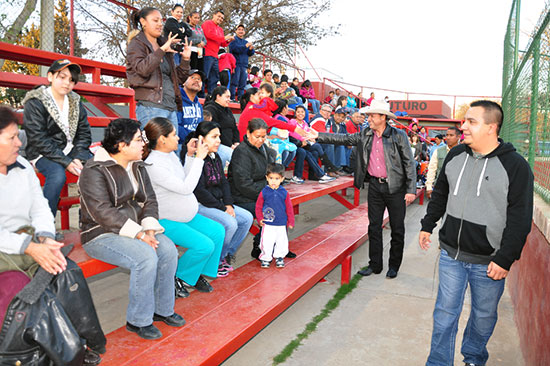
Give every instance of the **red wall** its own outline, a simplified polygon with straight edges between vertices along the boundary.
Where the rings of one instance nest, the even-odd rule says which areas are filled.
[[[426,116],[430,115],[434,116],[438,116],[438,118],[451,118],[451,108],[447,104],[442,101],[430,100],[390,100],[390,108],[392,112],[401,111],[405,111],[411,116]]]
[[[522,352],[527,366],[537,366],[550,365],[550,245],[539,229],[533,224],[532,231],[528,237],[527,242],[522,252],[521,259],[512,266],[507,282],[515,310],[515,320],[518,330]]]

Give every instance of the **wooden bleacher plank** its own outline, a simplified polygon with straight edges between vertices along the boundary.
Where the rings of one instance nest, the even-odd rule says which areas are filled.
[[[191,365],[201,364],[197,357],[204,359],[205,355],[209,355],[207,364],[217,364],[225,358],[249,339],[316,283],[334,267],[343,260],[346,245],[350,247],[349,242],[366,239],[367,224],[366,205],[361,209],[357,209],[347,212],[292,241],[290,246],[299,254],[296,259],[288,260],[286,269],[276,269],[262,270],[257,261],[253,261],[235,270],[229,277],[217,279],[212,283],[216,291],[210,294],[194,292],[190,298],[180,299],[176,302],[176,311],[184,316],[188,324],[182,328],[173,328],[157,322],[165,337],[157,341],[146,341],[121,328],[108,335],[109,342],[116,343],[116,352],[109,347],[102,364],[133,365],[154,365],[158,364]],[[221,324],[215,318],[221,316],[232,318],[234,314],[235,319],[226,321],[230,323],[234,321],[240,324],[231,325],[232,334],[222,346],[208,341],[211,336],[207,337],[203,334],[211,334],[215,338],[220,331],[220,336],[227,337],[226,332],[211,329],[213,324]],[[288,286],[278,287],[273,291],[273,277],[289,277]],[[271,290],[267,293],[279,293],[263,300],[258,294],[264,292],[267,287]],[[146,346],[155,347],[155,352],[147,352]],[[233,315],[237,303],[243,304]],[[187,348],[187,342],[194,342],[192,347]],[[170,360],[164,358],[163,354],[170,355]],[[241,312],[246,313],[246,322]],[[171,350],[165,353],[162,347]],[[171,348],[178,344],[177,350]],[[201,335],[196,332],[206,332]]]

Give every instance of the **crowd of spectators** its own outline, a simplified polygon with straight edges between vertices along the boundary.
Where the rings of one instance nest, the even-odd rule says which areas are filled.
[[[392,117],[387,102],[375,100],[374,92],[365,100],[361,94],[344,96],[340,89],[331,90],[321,104],[310,81],[274,75],[272,70],[248,66],[248,58],[254,54],[254,45],[245,39],[246,27],[239,24],[234,35],[225,35],[222,27],[224,13],[220,10],[200,26],[200,13],[192,12],[183,23],[183,6],[175,5],[166,21],[159,10],[149,7],[132,13],[133,30],[129,36],[127,63],[128,83],[135,91],[137,121],[123,118],[112,121],[107,128],[100,148],[92,155],[88,148],[92,140],[86,113],[73,89],[81,68],[67,60],[57,60],[48,71],[49,85],[30,91],[25,98],[24,126],[29,142],[25,150],[30,161],[46,178],[43,192],[50,209],[42,213],[46,200],[38,194],[31,199],[39,201],[41,219],[35,222],[33,216],[24,219],[44,232],[40,240],[48,242],[53,257],[46,261],[34,255],[31,238],[9,237],[19,254],[27,254],[47,271],[58,275],[67,265],[54,238],[52,225],[66,171],[78,176],[82,206],[80,218],[83,248],[90,256],[130,270],[130,278],[126,328],[146,339],[158,339],[162,334],[152,321],[161,321],[172,326],[181,327],[186,321],[174,311],[175,297],[188,297],[190,288],[203,292],[214,291],[207,278],[224,277],[232,271],[236,253],[256,217],[260,225],[290,227],[294,224],[288,209],[288,196],[279,184],[303,184],[306,179],[327,183],[339,177],[357,175],[359,138],[341,137],[362,135],[369,126],[367,105],[382,103]],[[406,129],[417,170],[418,185],[423,185],[426,178],[421,164],[430,160],[427,186],[429,193],[447,152],[459,143],[459,130],[451,127],[447,132],[447,146],[440,134],[431,142],[426,129],[414,119]],[[261,233],[253,238],[252,257],[262,260],[264,269],[274,257],[278,267],[284,266],[283,256],[294,257],[283,234],[279,236],[274,254],[260,246]],[[25,168],[30,163],[11,157],[4,163],[0,155],[0,174],[9,173],[12,167]],[[264,206],[273,205],[283,218],[268,222]],[[231,99],[239,98],[242,113],[237,121],[230,107]],[[87,359],[99,358],[95,349],[89,349]],[[0,125],[0,137],[11,124],[9,117],[6,126]],[[198,99],[206,90],[207,96],[203,107]],[[180,257],[176,245],[187,249]],[[31,179],[32,188],[36,191],[38,181]],[[325,143],[315,141],[320,132]],[[304,173],[304,161],[308,162],[309,172]]]

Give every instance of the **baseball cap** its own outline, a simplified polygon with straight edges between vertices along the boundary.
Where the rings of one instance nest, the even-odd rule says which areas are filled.
[[[189,72],[189,76],[196,74],[199,74],[200,78],[201,76],[201,81],[204,82],[206,78],[206,75],[201,71],[197,69],[191,69]]]
[[[346,113],[343,107],[339,107],[333,112],[335,113],[346,114]]]
[[[61,59],[53,62],[51,66],[49,67],[48,72],[50,72],[54,73],[62,70],[66,68],[70,68],[69,69],[78,73],[81,73],[81,68],[78,64],[74,63],[67,59]]]

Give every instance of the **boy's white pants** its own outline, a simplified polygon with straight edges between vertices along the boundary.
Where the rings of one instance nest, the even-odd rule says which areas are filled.
[[[259,259],[265,261],[270,261],[274,258],[284,258],[288,252],[288,239],[286,226],[263,225],[262,229],[260,246],[261,252]]]

